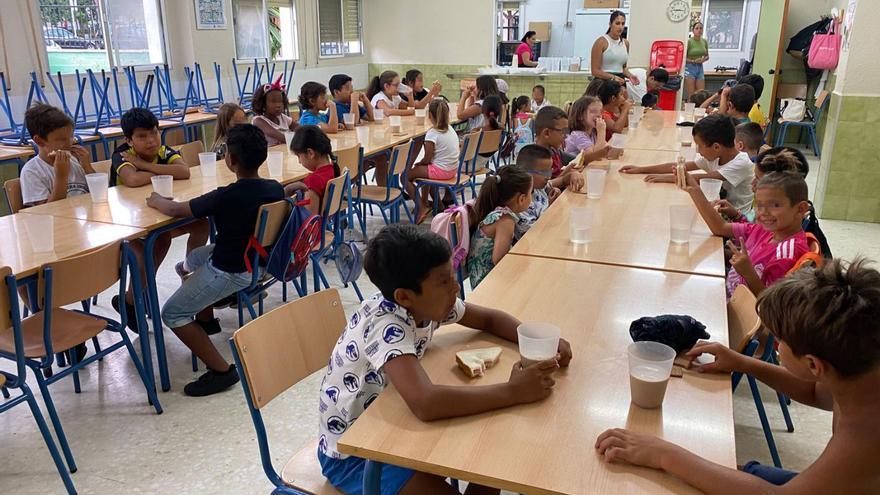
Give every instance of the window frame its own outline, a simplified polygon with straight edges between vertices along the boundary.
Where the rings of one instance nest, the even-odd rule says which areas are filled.
[[[740,20],[740,25],[739,42],[737,48],[714,48],[711,46],[708,47],[714,52],[724,52],[731,53],[742,52],[744,51],[746,22],[748,17],[749,1],[747,0],[740,0],[742,8],[742,12]],[[703,19],[708,20],[709,10],[713,0],[704,0],[702,11]]]
[[[321,27],[320,0],[315,0],[315,10],[317,22],[315,23],[317,46],[317,54],[318,60],[326,60],[352,58],[363,57],[366,52],[365,48],[363,22],[364,11],[363,8],[363,0],[356,0],[358,4],[358,18],[357,22],[358,30],[358,38],[360,45],[360,51],[356,53],[347,53],[327,55],[323,55],[321,49]],[[340,6],[340,25],[342,35],[344,39],[345,24],[344,15],[345,10],[344,5],[345,0],[339,0]]]
[[[108,66],[106,70],[111,71],[115,69],[120,70],[126,67],[133,67],[135,71],[141,72],[146,71],[152,71],[155,66],[160,66],[172,63],[168,46],[167,13],[165,0],[154,0],[158,9],[162,47],[162,61],[143,64],[120,64],[118,58],[120,49],[115,46],[113,34],[110,27],[109,14],[110,10],[107,5],[108,0],[95,0],[95,6],[98,10],[99,19],[103,32],[104,47],[102,50],[106,55]],[[50,65],[48,49],[45,42],[45,34],[42,11],[43,6],[38,0],[36,24],[40,34],[42,55],[45,59],[47,70],[52,73],[59,72],[63,75],[76,74],[73,72],[53,71]],[[72,33],[69,29],[55,26],[47,29],[62,29]]]
[[[496,2],[495,17],[496,28],[495,33],[497,41],[504,42],[520,41],[521,37],[527,30],[523,32],[524,9],[525,5],[520,1],[504,1],[500,0]],[[514,9],[508,7],[512,4],[517,4],[516,10],[517,12],[517,25],[514,27],[505,27],[499,22],[503,13]],[[516,30],[516,35],[510,40],[504,40],[504,31],[510,32]]]
[[[255,59],[262,60],[268,59],[271,62],[281,62],[290,61],[299,62],[302,60],[301,51],[301,44],[299,38],[300,31],[299,22],[300,17],[297,8],[297,4],[296,0],[285,0],[293,10],[293,25],[295,29],[292,34],[293,36],[296,54],[295,58],[271,58],[269,52],[271,51],[270,44],[269,27],[268,0],[261,0],[263,21],[265,25],[264,36],[265,45],[267,52]],[[233,42],[236,60],[254,60],[254,57],[245,57],[243,58],[239,56],[237,43],[235,43],[236,31],[233,2],[236,0],[231,0],[229,5],[231,9],[230,14],[232,28]]]

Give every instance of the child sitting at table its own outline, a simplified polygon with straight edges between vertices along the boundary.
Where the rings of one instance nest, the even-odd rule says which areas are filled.
[[[568,116],[568,121],[570,133],[565,140],[565,152],[576,155],[582,153],[584,154],[583,164],[604,158],[609,150],[606,141],[606,123],[602,116],[602,104],[598,98],[589,96],[582,96],[573,103]]]
[[[341,119],[337,114],[337,108],[335,103],[328,102],[327,95],[327,88],[321,83],[311,81],[303,84],[298,98],[301,110],[299,120],[299,126],[310,125],[317,126],[323,131],[328,134],[334,134],[340,129]],[[325,109],[328,113],[322,113]]]
[[[341,454],[336,447],[339,439],[391,383],[414,415],[423,421],[465,416],[541,400],[550,395],[553,385],[550,375],[560,367],[568,366],[572,356],[569,343],[560,338],[557,357],[523,368],[519,362],[513,366],[508,381],[492,385],[447,386],[432,383],[420,363],[438,327],[453,323],[487,332],[514,343],[517,339],[516,329],[520,322],[509,314],[462,301],[451,264],[451,251],[447,241],[435,233],[412,225],[394,224],[384,228],[369,241],[363,268],[380,293],[366,299],[351,317],[330,357],[327,374],[323,378],[319,400],[320,424],[317,456],[325,478],[343,493],[362,494],[365,459]],[[433,494],[458,495],[457,491],[441,477],[385,463],[381,471],[382,494]],[[499,492],[470,483],[465,494]]]
[[[698,181],[704,178],[718,179],[723,181],[723,187],[727,194],[727,199],[738,211],[744,211],[750,208],[754,196],[752,191],[751,182],[754,176],[754,166],[747,153],[738,151],[735,146],[735,126],[731,118],[722,114],[713,114],[698,121],[693,128],[693,142],[698,150],[695,160],[686,163],[687,171],[703,170],[704,173],[696,176]],[[627,165],[620,168],[620,173],[637,174],[652,174],[645,177],[647,182],[656,182],[674,183],[675,179],[673,174],[675,163],[671,163],[649,166],[637,166]]]
[[[251,108],[255,114],[252,123],[262,130],[270,147],[286,142],[284,132],[295,131],[298,125],[289,115],[289,101],[284,85],[280,83],[281,75],[274,83],[261,85],[253,92]]]
[[[226,153],[226,141],[228,130],[237,124],[248,123],[248,119],[244,110],[238,105],[234,103],[223,103],[218,111],[215,129],[215,138],[211,150],[215,152],[217,156],[217,160],[224,160]]]
[[[299,191],[303,191],[309,203],[307,207],[312,214],[320,214],[322,201],[325,193],[327,183],[333,179],[340,176],[340,171],[335,157],[332,153],[332,146],[329,137],[317,126],[300,126],[295,133],[291,142],[291,151],[298,159],[300,164],[311,172],[301,181],[289,184],[284,187],[285,194],[290,197]]]
[[[399,94],[400,78],[396,72],[392,71],[384,71],[380,75],[373,78],[370,83],[367,90],[367,97],[370,98],[371,104],[375,109],[382,110],[386,116],[403,116],[414,115],[414,104],[410,101],[404,101]]]
[[[432,127],[428,130],[424,140],[424,152],[422,160],[416,163],[407,173],[407,180],[406,189],[411,198],[415,198],[415,180],[420,179],[443,180],[454,179],[457,175],[460,153],[458,136],[449,124],[449,105],[444,99],[435,99],[428,105],[427,116]],[[429,212],[427,195],[424,187],[416,208],[417,224],[423,223]],[[434,198],[435,202],[440,198]]]
[[[751,122],[738,124],[735,129],[735,145],[738,151],[746,153],[754,164],[757,162],[758,156],[763,143],[763,131],[758,123]]]
[[[610,141],[613,134],[622,132],[628,125],[629,111],[633,104],[628,98],[626,87],[613,80],[604,80],[599,89],[598,96],[603,106],[602,116],[606,123],[606,140]]]
[[[419,109],[426,108],[440,92],[442,90],[442,86],[439,81],[433,81],[430,91],[425,88],[423,75],[422,72],[416,69],[411,69],[405,73],[403,84],[400,85],[401,98],[407,101],[412,97],[414,98],[414,108]]]
[[[732,88],[728,87],[722,89],[720,109],[725,109],[726,114],[733,118],[737,124],[741,124],[751,122],[749,114],[756,101],[754,88],[747,84],[738,84]]]
[[[875,426],[880,409],[880,341],[877,323],[880,319],[880,274],[863,259],[857,259],[847,266],[837,259],[816,270],[799,270],[758,296],[757,308],[762,325],[777,338],[781,366],[743,355],[720,343],[700,342],[687,354],[692,360],[704,353],[714,355],[714,362],[697,367],[698,371],[706,373],[747,373],[794,400],[809,406],[832,412],[833,434],[819,457],[800,474],[751,461],[738,470],[716,464],[665,440],[624,429],[607,430],[596,439],[595,449],[607,462],[626,463],[663,470],[705,493],[778,494],[818,495],[823,494],[863,494],[880,493],[880,430]]]
[[[143,187],[151,184],[153,175],[170,175],[176,180],[190,179],[190,169],[176,150],[161,144],[158,118],[147,108],[133,108],[123,114],[119,122],[126,142],[114,150],[111,161],[110,180],[111,186]],[[209,236],[209,223],[205,220],[199,220],[158,235],[152,254],[155,270],[161,265],[170,247],[171,239],[189,233],[186,248],[187,254],[206,244]],[[136,332],[138,319],[135,310],[133,293],[130,286],[124,301],[128,320],[128,327]],[[130,245],[143,270],[143,250],[144,246],[141,241],[134,241]],[[118,296],[113,296],[110,301],[114,309],[119,312],[121,307]],[[145,273],[141,280],[145,282]]]
[[[359,124],[361,120],[372,122],[374,119],[372,106],[369,100],[364,93],[354,91],[352,83],[352,77],[345,74],[336,74],[331,77],[329,81],[328,86],[336,106],[336,114],[338,119],[342,119],[345,114],[350,113],[354,113],[355,125]],[[358,112],[353,112],[352,108],[357,108]]]
[[[547,106],[551,106],[552,104],[545,96],[546,91],[544,85],[535,85],[532,90],[531,111],[532,113],[536,113]]]
[[[74,124],[71,118],[61,110],[50,105],[39,103],[26,110],[24,123],[39,152],[25,164],[20,173],[20,183],[23,205],[30,206],[56,201],[68,197],[89,193],[85,174],[95,173],[91,166],[90,154],[85,148],[74,144]]]
[[[747,74],[740,79],[738,84],[745,84],[750,86],[754,89],[755,97],[755,102],[748,114],[748,116],[751,122],[759,124],[762,129],[765,128],[768,122],[758,102],[763,94],[764,84],[764,78],[758,74]]]
[[[560,188],[553,186],[550,178],[552,167],[552,157],[550,152],[547,148],[536,145],[527,145],[520,150],[517,156],[516,165],[524,170],[532,176],[533,184],[531,201],[526,210],[518,214],[518,220],[516,224],[514,235],[514,242],[518,241],[532,226],[561,193]]]
[[[511,110],[511,114],[515,120],[514,124],[518,125],[526,120],[532,118],[533,114],[531,113],[529,96],[522,95],[517,97],[512,101]]]
[[[284,189],[276,180],[260,178],[258,171],[267,156],[267,143],[261,130],[251,124],[239,124],[228,130],[226,165],[236,175],[237,181],[186,202],[178,202],[154,193],[147,200],[148,205],[171,217],[182,218],[213,218],[217,231],[216,243],[199,248],[189,253],[182,265],[182,284],[165,303],[161,312],[162,320],[198,358],[206,364],[208,371],[184,387],[184,393],[189,396],[205,396],[224,391],[239,381],[235,367],[227,362],[208,337],[212,332],[208,329],[220,330],[219,320],[214,318],[212,304],[250,285],[252,277],[245,266],[244,257],[249,240],[253,234],[260,206],[284,199]]]
[[[568,119],[566,113],[558,107],[551,106],[541,109],[537,114],[535,120],[535,144],[547,148],[552,154],[552,173],[551,177],[554,181],[554,186],[563,189],[570,187],[578,191],[584,184],[583,175],[574,170],[572,166],[565,166],[574,159],[574,155],[563,154],[561,150],[564,144],[568,125]]]
[[[590,81],[583,95],[584,96],[588,96],[599,97],[599,90],[603,85],[605,81],[604,79],[595,78]]]
[[[495,77],[488,75],[482,75],[477,78],[474,85],[462,90],[461,98],[457,107],[457,117],[459,121],[467,120],[467,131],[469,132],[483,127],[485,124],[481,106],[485,98],[489,96],[498,96],[500,99],[500,94]]]
[[[711,91],[703,89],[695,92],[688,98],[688,102],[694,103],[696,107],[707,109],[710,103],[703,104],[711,98],[713,94]]]
[[[487,177],[480,190],[474,206],[476,229],[472,235],[467,264],[472,289],[475,289],[482,280],[507,253],[513,244],[515,229],[519,219],[518,214],[523,212],[530,206],[532,199],[532,175],[517,166],[513,165],[501,167],[496,174]]]

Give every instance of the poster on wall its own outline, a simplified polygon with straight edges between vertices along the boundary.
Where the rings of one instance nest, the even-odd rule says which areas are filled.
[[[845,40],[843,50],[849,52],[852,35],[852,29],[857,0],[849,0],[848,6],[844,16],[844,24],[843,35]]]
[[[225,5],[225,0],[194,0],[195,4],[196,26],[197,30],[214,30],[227,28]]]

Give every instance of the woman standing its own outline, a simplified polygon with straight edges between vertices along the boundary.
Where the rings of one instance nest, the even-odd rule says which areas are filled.
[[[626,17],[624,13],[620,11],[611,12],[608,31],[594,42],[591,52],[591,73],[594,78],[609,80],[613,80],[621,84],[625,84],[627,78],[633,85],[638,85],[640,81],[637,77],[631,74],[627,68],[629,45],[628,40],[622,37],[625,27]]]
[[[698,91],[705,89],[704,69],[703,64],[709,59],[708,42],[703,36],[704,27],[702,22],[698,21],[693,25],[692,32],[692,36],[688,39],[686,56],[685,77],[685,84],[686,98]]]
[[[521,44],[516,48],[515,55],[518,60],[518,67],[535,67],[538,65],[537,61],[532,61],[532,49],[536,41],[536,31],[527,31],[521,40]]]

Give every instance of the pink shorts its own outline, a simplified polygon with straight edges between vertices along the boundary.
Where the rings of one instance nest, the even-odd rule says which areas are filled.
[[[457,170],[446,170],[434,164],[428,164],[428,175],[429,179],[438,180],[443,180],[454,179],[457,174]]]

